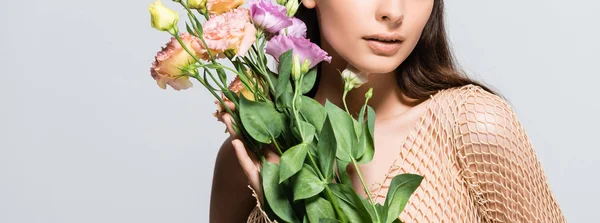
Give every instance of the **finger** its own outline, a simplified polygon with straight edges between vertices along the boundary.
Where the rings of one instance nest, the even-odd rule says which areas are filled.
[[[227,132],[229,132],[231,137],[233,138],[237,138],[237,134],[235,130],[233,128],[233,124],[234,122],[232,116],[229,114],[225,114],[221,117],[223,118],[223,122],[225,123],[227,128]]]
[[[277,152],[273,151],[273,149],[269,147],[268,147],[263,150],[264,152],[265,159],[269,162],[279,164],[280,160],[280,156]]]
[[[231,142],[234,148],[239,162],[252,187],[256,189],[261,188],[260,181],[260,177],[259,172],[253,161],[248,154],[247,150],[243,144],[239,139],[236,139]]]

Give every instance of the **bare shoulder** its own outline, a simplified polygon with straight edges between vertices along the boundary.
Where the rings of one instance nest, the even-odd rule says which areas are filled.
[[[229,136],[223,143],[218,153],[215,164],[212,183],[210,203],[210,222],[245,222],[250,213],[256,204],[256,200],[252,196],[251,190],[247,187],[248,181],[239,163],[233,147],[231,143],[232,140]]]

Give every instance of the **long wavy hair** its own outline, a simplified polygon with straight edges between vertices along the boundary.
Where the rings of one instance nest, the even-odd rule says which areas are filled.
[[[472,84],[478,86],[487,91],[496,95],[500,95],[485,85],[466,76],[465,73],[458,69],[457,63],[450,49],[445,28],[444,19],[444,4],[443,0],[434,0],[433,10],[420,38],[415,48],[407,58],[396,70],[398,86],[406,96],[416,99],[426,99],[440,90]],[[320,28],[317,15],[315,9],[308,9],[301,4],[296,17],[305,22],[307,26],[307,36],[311,41],[320,46]],[[311,91],[307,93],[307,96],[314,97],[317,89],[321,74],[321,68],[319,64],[317,82]]]

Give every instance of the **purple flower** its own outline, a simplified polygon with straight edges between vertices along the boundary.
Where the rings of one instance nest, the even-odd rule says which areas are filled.
[[[269,32],[274,34],[287,27],[292,25],[292,19],[286,15],[287,10],[284,6],[273,4],[269,2],[262,0],[257,0],[250,5],[252,19],[254,23],[254,25]]]
[[[299,19],[294,17],[292,20],[293,24],[291,26],[287,27],[287,33],[285,33],[289,36],[300,37],[306,37],[307,27],[303,21]],[[280,34],[286,31],[281,29]]]
[[[309,61],[309,70],[315,66],[319,63],[323,61],[331,62],[331,56],[328,56],[326,52],[317,45],[311,42],[306,38],[290,36],[277,35],[270,40],[269,41],[266,48],[266,53],[273,56],[278,61],[279,56],[289,50],[293,48],[293,55],[299,57],[301,65],[307,60]]]

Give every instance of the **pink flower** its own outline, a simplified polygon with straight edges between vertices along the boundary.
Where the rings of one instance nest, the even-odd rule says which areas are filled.
[[[304,64],[308,60],[309,65],[308,69],[312,68],[319,63],[323,61],[331,62],[331,56],[327,56],[327,52],[323,50],[317,45],[311,42],[305,38],[290,36],[277,35],[270,40],[269,41],[266,48],[266,53],[272,55],[278,61],[279,56],[288,50],[293,49],[293,53],[294,57],[298,55],[300,64]]]
[[[231,49],[235,50],[237,56],[244,56],[253,43],[256,41],[256,29],[250,22],[250,15],[248,9],[238,8],[237,9],[224,13],[220,15],[211,17],[203,26],[203,36],[208,47],[212,52],[220,54],[225,51],[226,50]]]
[[[274,34],[287,27],[292,25],[292,19],[286,15],[287,9],[283,6],[271,3],[272,2],[262,0],[258,0],[253,3],[250,7],[251,11],[252,19],[255,25],[269,32]]]
[[[173,89],[178,90],[186,89],[192,86],[192,84],[187,76],[179,76],[184,74],[181,69],[196,62],[191,55],[188,54],[176,39],[172,37],[169,43],[158,52],[151,67],[151,76],[156,80],[159,87],[166,89],[166,85],[170,85]],[[199,39],[187,33],[182,33],[180,37],[182,41],[191,52],[195,54],[196,57],[200,58],[206,55],[206,51],[202,46]]]
[[[293,19],[292,17],[292,25],[288,27],[284,30],[280,31],[280,34],[284,32],[286,32],[286,35],[291,36],[297,37],[301,37],[306,38],[307,28],[307,27],[303,21],[299,19],[294,17]]]

